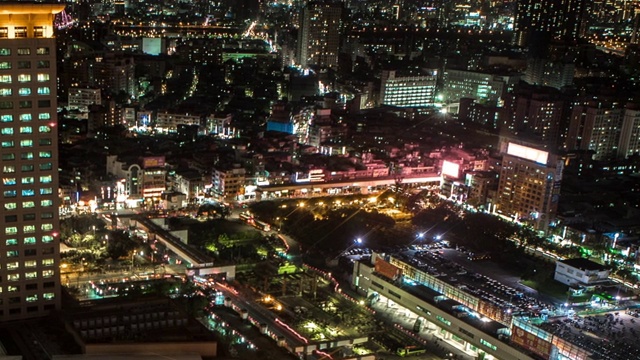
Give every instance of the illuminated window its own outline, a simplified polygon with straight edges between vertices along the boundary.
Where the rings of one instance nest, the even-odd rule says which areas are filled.
[[[23,134],[31,134],[33,131],[32,127],[28,126],[22,126],[24,127],[20,127],[20,133]]]
[[[44,176],[40,176],[39,181],[40,179],[40,183],[50,183],[52,180],[52,175],[48,175]]]
[[[21,171],[24,172],[30,172],[34,171],[34,165],[30,164],[24,164],[26,165],[21,165]]]
[[[25,278],[28,279],[33,279],[37,278],[37,272],[28,272],[26,273],[25,274]]]
[[[31,88],[19,88],[18,94],[21,96],[26,96],[31,95]]]
[[[8,262],[6,266],[8,270],[14,270],[19,268],[19,263],[17,262]]]
[[[35,181],[34,177],[24,177],[21,179],[21,183],[24,184],[33,184]]]
[[[27,139],[25,140],[21,140],[20,143],[20,147],[33,147],[33,140]]]
[[[16,171],[15,166],[11,165],[4,165],[3,168],[3,173],[15,173]]]
[[[38,47],[36,50],[36,54],[39,55],[49,55],[50,51],[49,47]]]
[[[40,120],[49,120],[51,118],[50,113],[39,113],[38,118]]]
[[[35,207],[35,202],[33,201],[26,201],[22,202],[22,207],[25,208],[31,208]]]
[[[7,61],[3,61],[5,62],[0,62],[0,69],[11,69],[12,67],[12,63]]]
[[[1,134],[4,135],[13,135],[13,128],[8,127],[6,128],[2,128],[0,131]]]
[[[1,88],[0,91],[0,96],[11,96],[12,94],[12,89],[8,88]]]
[[[6,154],[2,154],[2,160],[15,160],[15,154],[13,153],[4,153]]]
[[[27,36],[27,27],[22,26],[20,27],[15,27],[14,30],[14,34],[15,38],[26,38]]]
[[[39,158],[51,158],[52,154],[52,152],[50,151],[40,151],[39,154]]]
[[[24,261],[24,266],[27,268],[32,268],[37,266],[37,262],[34,260],[26,260],[28,261]]]
[[[50,266],[54,265],[54,260],[52,259],[43,259],[42,261],[42,265],[45,266]]]
[[[6,245],[9,246],[19,245],[18,244],[18,240],[16,239],[7,239],[6,241]]]
[[[42,170],[52,170],[52,166],[53,166],[51,162],[46,162],[48,163],[43,163],[39,164],[39,169]]]
[[[42,74],[41,73],[37,74],[37,81],[40,82],[45,82],[50,80],[50,75],[45,73],[46,74]]]
[[[17,191],[15,190],[6,190],[3,192],[3,196],[6,198],[12,198],[17,196]]]
[[[28,122],[32,120],[32,115],[30,114],[20,114],[20,121],[23,122]]]
[[[45,235],[43,236],[42,237],[42,242],[45,243],[49,243],[53,242],[54,238],[53,236],[49,235]]]
[[[35,225],[24,225],[23,228],[23,232],[26,233],[32,233],[36,231]]]
[[[38,87],[37,89],[37,93],[40,95],[49,95],[50,93],[50,88],[48,87]]]
[[[34,153],[32,152],[25,152],[21,153],[21,159],[26,160],[30,160],[34,158]]]
[[[11,54],[11,49],[9,48],[0,48],[0,56],[10,56]]]
[[[33,29],[34,33],[34,37],[39,38],[44,37],[45,35],[45,30],[43,26],[34,26]]]
[[[31,245],[36,244],[36,238],[34,237],[28,237],[24,238],[24,244],[27,245]]]
[[[8,141],[2,141],[1,144],[2,144],[2,148],[10,148],[14,147],[14,142],[10,140],[6,140]]]
[[[47,231],[53,230],[53,224],[48,223],[46,224],[42,224],[41,227],[42,230]]]
[[[7,115],[5,114],[0,116],[0,122],[13,122],[13,116],[11,115]]]
[[[16,183],[16,178],[3,178],[3,184],[6,186],[11,185],[15,185]]]
[[[6,256],[9,258],[18,257],[19,255],[19,251],[17,250],[11,250],[6,252]]]
[[[43,297],[46,300],[50,300],[54,299],[55,296],[54,293],[45,293],[44,292]]]
[[[8,292],[15,292],[19,291],[19,286],[8,286],[7,289]],[[19,300],[18,301],[19,303]]]
[[[32,189],[24,189],[21,191],[21,195],[24,197],[28,197],[35,196],[35,191]]]
[[[31,75],[29,74],[19,74],[18,77],[18,82],[24,83],[25,82],[30,82],[31,80]]]
[[[12,79],[11,75],[0,75],[0,83],[12,83]]]
[[[4,209],[7,210],[13,210],[17,208],[17,203],[13,202],[8,202],[4,203]]]
[[[42,125],[40,126],[39,127],[39,133],[50,133],[51,131],[51,127],[47,125]]]
[[[7,280],[10,281],[19,281],[20,279],[20,274],[8,274],[7,276]]]
[[[18,228],[16,227],[6,227],[5,230],[5,234],[8,235],[13,235],[17,234],[18,230]]]
[[[27,302],[34,302],[38,300],[38,296],[35,294],[29,296],[27,296],[26,299]]]
[[[44,207],[49,207],[53,205],[53,201],[49,199],[45,200],[41,200],[41,206]]]

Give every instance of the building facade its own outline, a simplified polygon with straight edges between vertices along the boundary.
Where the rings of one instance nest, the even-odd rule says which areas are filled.
[[[531,146],[509,141],[505,141],[501,147],[502,161],[495,207],[495,212],[518,221],[522,221],[530,224],[538,230],[547,231],[550,223],[555,218],[560,192],[560,183],[562,178],[563,162],[555,155]]]
[[[59,233],[58,160],[56,116],[57,102],[56,79],[56,44],[53,25],[54,15],[65,9],[63,4],[1,3],[0,8],[0,89],[1,154],[3,167],[1,232],[0,251],[0,321],[40,317],[60,308]]]
[[[338,57],[340,42],[340,30],[342,11],[342,4],[329,1],[311,1],[302,10],[298,40],[297,62],[303,67],[314,65],[322,67],[337,68],[338,64]]]
[[[437,71],[424,71],[415,69],[415,71],[399,72],[393,70],[389,70],[382,71],[381,80],[380,103],[384,105],[403,107],[434,107],[437,77]]]
[[[573,258],[575,259],[557,260],[554,279],[566,285],[586,287],[608,281],[610,271],[606,267],[602,265],[583,258]]]

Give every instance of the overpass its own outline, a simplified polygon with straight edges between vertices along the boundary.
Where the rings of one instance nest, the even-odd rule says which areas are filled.
[[[182,240],[151,220],[143,216],[137,215],[131,218],[136,221],[138,227],[140,227],[149,233],[155,234],[155,239],[159,241],[170,250],[183,260],[189,263],[193,267],[209,267],[213,266],[213,258],[205,254],[204,254],[185,243]]]

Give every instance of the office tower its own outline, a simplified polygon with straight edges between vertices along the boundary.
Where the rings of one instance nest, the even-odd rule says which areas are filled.
[[[640,109],[638,105],[634,104],[627,104],[624,113],[618,150],[618,157],[625,158],[636,154],[640,154]]]
[[[420,69],[408,69],[403,71],[389,70],[382,71],[381,80],[380,103],[384,105],[403,107],[425,107],[434,106],[437,77],[437,71],[433,70],[427,71]]]
[[[54,15],[65,9],[63,4],[24,3],[0,3],[0,114],[2,166],[3,170],[1,230],[0,249],[0,320],[23,319],[42,316],[60,307],[58,187],[58,162],[56,112],[56,45],[53,26]]]
[[[512,219],[528,223],[538,230],[546,232],[557,211],[563,167],[563,162],[557,156],[529,143],[505,138],[501,140],[502,163],[500,172],[496,203],[494,211]]]
[[[314,66],[336,68],[338,64],[338,57],[340,41],[340,30],[342,11],[342,3],[336,3],[329,1],[311,1],[303,8],[300,24],[298,40],[297,63],[303,67]]]
[[[592,0],[551,0],[547,1],[533,0],[518,0],[516,7],[514,26],[514,44],[523,47],[528,46],[537,48],[546,46],[551,39],[559,40],[568,43],[574,43],[586,33],[586,19]]]

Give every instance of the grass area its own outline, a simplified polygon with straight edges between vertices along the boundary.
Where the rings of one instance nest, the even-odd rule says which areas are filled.
[[[561,301],[565,301],[567,297],[569,287],[563,284],[552,279],[548,279],[540,283],[534,280],[522,280],[521,283],[526,286],[536,290],[545,295],[552,297]]]

